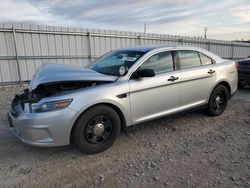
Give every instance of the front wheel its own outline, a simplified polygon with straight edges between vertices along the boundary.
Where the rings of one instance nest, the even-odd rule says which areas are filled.
[[[107,149],[114,143],[120,132],[121,128],[121,122],[119,116],[114,109],[108,106],[104,105],[100,105],[91,108],[82,115],[77,122],[73,131],[73,135],[74,143],[79,147],[82,152],[89,154],[93,154],[101,152]]]
[[[225,110],[226,109],[229,97],[229,95],[228,91],[226,87],[222,85],[218,85],[213,91],[210,97],[209,102],[207,107],[207,111],[209,115],[213,116],[217,116],[223,113]]]

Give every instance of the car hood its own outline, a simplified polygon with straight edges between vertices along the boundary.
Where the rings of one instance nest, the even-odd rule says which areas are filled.
[[[90,69],[86,69],[81,67],[76,67],[68,65],[54,64],[45,64],[39,67],[39,68],[33,77],[29,85],[29,90],[31,91],[37,88],[38,85],[42,84],[46,84],[59,82],[82,81],[105,81],[109,82],[117,80],[117,76],[113,76],[107,75],[102,74]]]

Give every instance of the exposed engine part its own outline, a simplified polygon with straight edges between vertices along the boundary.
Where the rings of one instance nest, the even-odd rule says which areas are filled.
[[[24,104],[27,103],[35,103],[41,100],[42,98],[51,96],[59,94],[62,92],[66,91],[79,89],[88,87],[92,87],[98,85],[107,83],[111,83],[110,82],[98,81],[75,81],[73,82],[62,82],[52,83],[42,84],[40,85],[35,89],[31,92],[27,89],[23,90],[23,91],[16,95],[12,103],[13,103],[13,106],[17,106],[17,104],[20,104],[24,109]]]
[[[98,85],[107,83],[111,83],[110,82],[104,81],[75,81],[73,82],[62,82],[42,84],[37,87],[36,89],[31,92],[27,89],[24,90],[17,94],[12,102],[10,111],[13,116],[16,117],[24,110],[24,107],[25,103],[34,103],[39,102],[42,98],[51,96],[59,94],[62,92],[66,91],[79,89],[88,87],[92,87]]]
[[[36,89],[32,91],[30,95],[29,100],[33,102],[37,102],[42,99],[42,98],[51,96],[56,95],[60,93],[65,91],[74,90],[82,88],[91,87],[102,84],[108,83],[110,82],[96,81],[75,81],[73,82],[63,82],[51,83],[39,85]]]

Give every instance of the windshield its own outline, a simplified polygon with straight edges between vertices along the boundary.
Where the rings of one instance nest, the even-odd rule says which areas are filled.
[[[100,73],[110,75],[116,76],[120,76],[119,72],[119,68],[122,66],[127,66],[128,68],[129,69],[139,58],[145,54],[145,52],[135,51],[115,51],[106,54],[98,59],[96,61],[90,68]]]

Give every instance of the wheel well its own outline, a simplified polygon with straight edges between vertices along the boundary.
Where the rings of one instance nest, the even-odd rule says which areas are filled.
[[[126,127],[126,121],[124,115],[120,109],[116,106],[112,104],[108,103],[100,103],[96,104],[92,106],[91,106],[82,112],[78,117],[74,123],[73,128],[72,126],[70,137],[70,143],[73,143],[73,134],[74,128],[75,128],[77,123],[82,115],[89,109],[96,106],[101,105],[105,105],[110,107],[116,111],[120,118],[121,122],[121,131],[124,131]]]
[[[229,97],[231,96],[231,88],[229,84],[227,83],[229,82],[223,81],[219,83],[218,82],[217,86],[220,85],[222,85],[226,87],[228,91]]]

